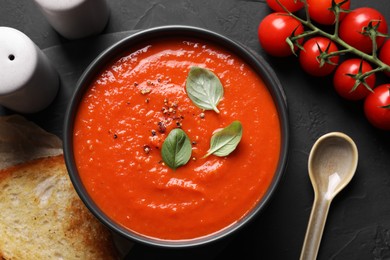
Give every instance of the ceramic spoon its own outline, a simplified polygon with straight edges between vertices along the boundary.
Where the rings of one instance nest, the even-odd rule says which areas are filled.
[[[301,254],[300,260],[315,260],[317,255],[327,216],[331,202],[336,195],[348,184],[354,175],[357,166],[358,158],[358,153],[356,145],[351,138],[344,134],[339,132],[333,132],[324,135],[317,140],[313,146],[310,153],[308,165],[309,176],[313,186],[315,197]]]

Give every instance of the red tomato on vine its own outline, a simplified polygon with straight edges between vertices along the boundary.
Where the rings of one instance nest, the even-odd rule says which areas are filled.
[[[303,48],[305,50],[301,50],[299,54],[299,61],[301,66],[304,71],[313,76],[326,76],[332,73],[336,67],[339,60],[339,56],[333,56],[328,58],[324,57],[325,60],[322,59],[323,56],[334,52],[338,51],[338,48],[335,43],[327,38],[318,36],[310,39],[304,43]]]
[[[331,25],[335,23],[335,19],[336,19],[334,12],[333,12],[329,9],[332,8],[332,1],[334,0],[307,0],[309,14],[311,19],[316,22],[323,25]],[[335,0],[335,3],[338,4],[342,3],[340,7],[341,8],[345,10],[349,10],[350,8],[350,0],[346,1],[347,2],[341,3],[345,0]],[[340,22],[345,16],[347,14],[344,12],[340,12],[339,19]]]
[[[304,6],[303,2],[302,2],[299,0],[279,0],[280,4],[279,4],[276,0],[266,0],[267,4],[273,11],[280,12],[284,12],[286,11],[282,8],[281,4],[288,10],[291,12],[295,12],[303,8]]]
[[[364,104],[364,110],[366,117],[371,124],[376,127],[383,130],[390,130],[390,84],[384,84],[375,88],[373,93],[370,93],[366,98]]]
[[[333,84],[334,88],[339,95],[344,98],[348,100],[361,100],[365,98],[372,90],[375,86],[376,78],[375,74],[372,74],[364,79],[359,79],[358,76],[363,74],[372,70],[372,66],[367,62],[363,60],[356,58],[352,58],[344,61],[339,65],[335,71],[333,78]]]
[[[258,38],[261,45],[264,50],[269,54],[273,56],[281,57],[285,57],[293,54],[290,45],[286,41],[287,38],[293,35],[298,35],[303,33],[304,29],[302,25],[299,21],[292,17],[287,15],[286,13],[277,12],[267,15],[260,23],[258,29]],[[301,43],[303,39],[297,42]],[[295,51],[297,48],[295,45]]]
[[[350,45],[363,52],[371,54],[373,49],[373,44],[368,31],[376,28],[376,30],[380,35],[376,37],[377,49],[378,49],[383,45],[385,38],[383,35],[386,35],[388,31],[388,26],[385,18],[380,12],[375,9],[367,7],[361,7],[353,10],[344,17],[340,24],[339,30],[339,34],[340,38]]]

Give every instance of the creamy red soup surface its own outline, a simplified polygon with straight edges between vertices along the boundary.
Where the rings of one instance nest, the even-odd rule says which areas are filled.
[[[129,51],[107,65],[95,78],[81,100],[75,119],[73,139],[75,162],[85,188],[101,210],[117,223],[132,231],[146,236],[164,240],[178,240],[198,238],[217,232],[235,223],[248,214],[262,198],[270,185],[278,165],[281,143],[281,125],[276,106],[262,79],[238,56],[212,43],[197,39],[170,38],[157,41],[151,41]],[[192,66],[205,68],[213,72],[221,81],[225,92],[218,106],[219,112],[198,108],[189,98],[186,92],[186,79]],[[181,128],[190,138],[192,149],[191,158],[187,164],[174,170],[167,166],[162,159],[161,148],[166,137],[173,128]],[[243,131],[242,139],[235,150],[224,158],[213,155],[203,158],[210,146],[210,139],[214,132],[237,120],[241,122]]]

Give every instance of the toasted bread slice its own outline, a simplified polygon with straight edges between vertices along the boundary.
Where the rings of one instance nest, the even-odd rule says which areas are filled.
[[[0,259],[103,259],[119,259],[109,231],[88,210],[79,198],[70,181],[62,155],[38,159],[0,171]]]

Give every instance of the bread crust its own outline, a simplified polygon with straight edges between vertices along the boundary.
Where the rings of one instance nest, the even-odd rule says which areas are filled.
[[[61,155],[37,159],[1,170],[0,171],[0,259],[119,259],[110,231],[90,213],[78,196],[69,178],[62,154]]]

